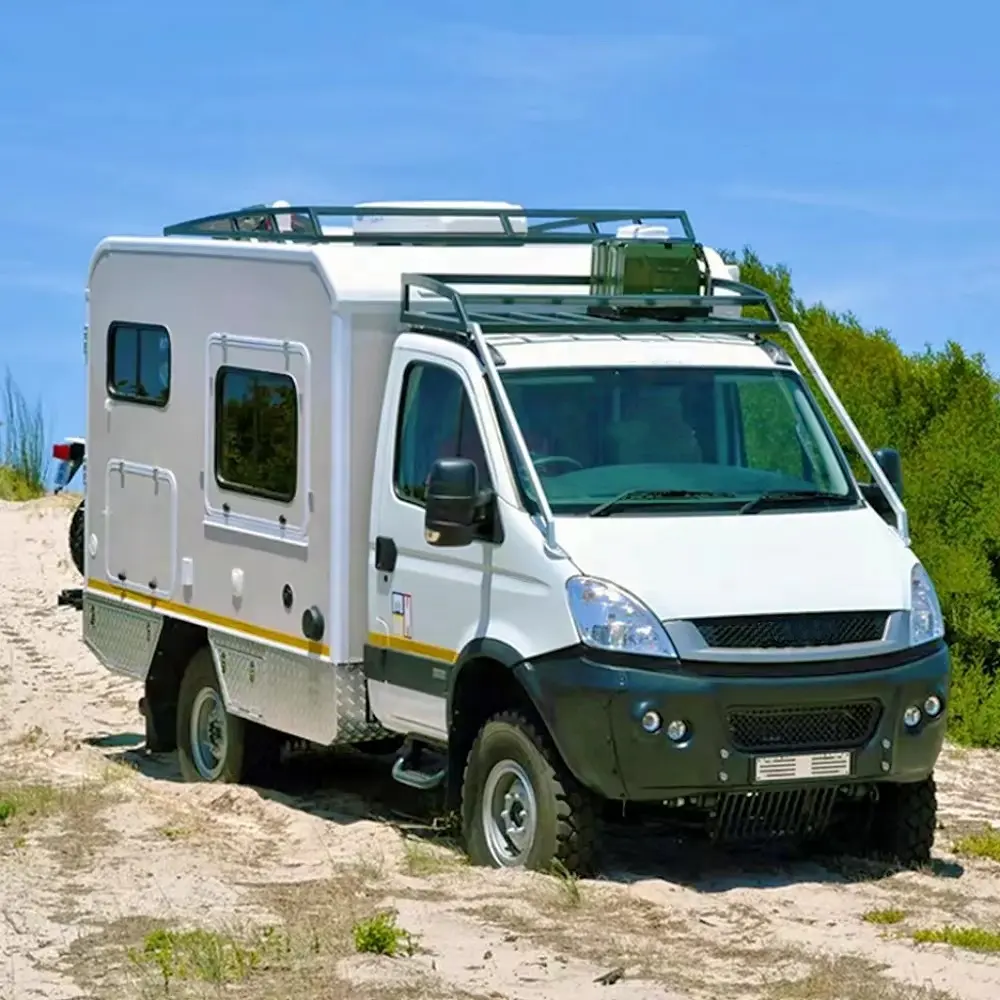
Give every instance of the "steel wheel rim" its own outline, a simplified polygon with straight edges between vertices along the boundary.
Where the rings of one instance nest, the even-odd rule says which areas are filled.
[[[214,689],[207,687],[201,690],[195,698],[191,713],[190,740],[193,762],[200,776],[207,781],[212,781],[218,778],[223,769],[228,749],[228,736],[225,710],[220,696]]]
[[[535,841],[538,818],[537,799],[530,779],[524,768],[514,760],[503,760],[494,765],[485,782],[482,798],[481,817],[487,848],[495,864],[501,867],[524,867]]]

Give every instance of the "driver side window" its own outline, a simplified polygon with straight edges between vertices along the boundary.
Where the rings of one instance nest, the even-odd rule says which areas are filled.
[[[400,499],[419,505],[424,505],[428,478],[434,462],[440,458],[462,457],[473,460],[478,468],[480,489],[491,489],[492,485],[481,437],[471,404],[460,376],[449,368],[426,362],[413,362],[404,375],[396,438],[394,488]]]

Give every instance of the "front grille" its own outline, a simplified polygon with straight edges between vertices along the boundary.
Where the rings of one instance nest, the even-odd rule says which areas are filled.
[[[728,711],[727,720],[733,746],[743,752],[847,749],[863,745],[871,738],[879,721],[881,707],[878,701],[862,701],[842,704],[792,708],[736,708]]]
[[[798,648],[818,646],[832,646],[881,640],[888,617],[888,612],[842,612],[702,619],[693,622],[708,645],[712,647],[735,648]]]
[[[727,793],[721,800],[711,832],[713,839],[720,842],[741,843],[796,837],[822,832],[829,824],[838,793],[836,785],[806,788]]]

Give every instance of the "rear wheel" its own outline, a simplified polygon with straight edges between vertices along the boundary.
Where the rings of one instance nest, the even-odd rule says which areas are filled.
[[[85,574],[84,554],[85,550],[85,500],[82,500],[72,515],[69,528],[69,547],[72,560],[77,570],[81,575]]]
[[[906,867],[920,866],[930,861],[937,823],[937,800],[935,779],[931,776],[919,782],[903,784],[884,784],[879,787],[879,800],[875,803],[871,830],[873,845],[877,853]]]
[[[180,687],[177,717],[177,741],[180,769],[184,780],[191,782],[240,783],[246,774],[247,725],[245,721],[226,712],[210,649],[206,645],[196,652],[187,666]]]
[[[596,818],[591,798],[564,768],[555,750],[542,732],[520,712],[505,712],[492,717],[481,730],[470,752],[463,782],[462,803],[463,832],[467,850],[473,863],[493,867],[519,867],[547,871],[557,864],[572,872],[586,875],[593,865],[596,851]]]

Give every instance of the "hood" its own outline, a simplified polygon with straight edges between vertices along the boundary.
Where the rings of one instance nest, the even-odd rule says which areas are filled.
[[[610,516],[606,518],[562,517],[556,519],[557,540],[582,574],[603,578],[631,592],[663,620],[707,617],[845,610],[895,610],[909,607],[909,574],[916,557],[897,535],[870,507],[856,509],[703,516],[681,515]]]

